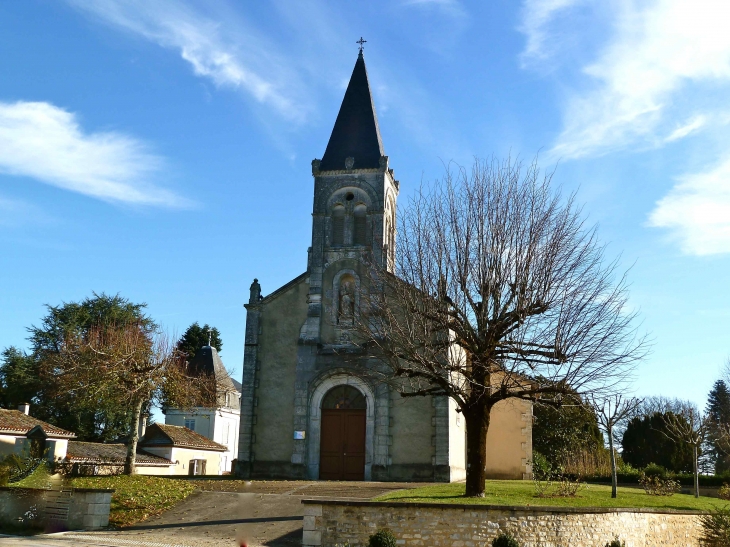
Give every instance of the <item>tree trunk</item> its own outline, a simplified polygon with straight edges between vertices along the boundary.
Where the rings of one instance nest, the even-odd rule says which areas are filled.
[[[486,476],[485,471],[487,454],[486,445],[486,439],[489,426],[490,416],[489,409],[479,406],[465,413],[467,442],[466,487],[465,496],[470,497],[484,497]]]
[[[698,447],[695,445],[693,448],[693,460],[694,482],[694,493],[696,498],[699,498],[700,494],[699,493],[698,465]]]
[[[612,427],[609,427],[608,429],[610,456],[610,460],[612,480],[612,489],[611,498],[617,498],[617,477],[616,462],[614,445],[613,440],[613,434]]]
[[[144,401],[140,400],[134,405],[129,428],[129,440],[127,446],[127,451],[124,470],[124,475],[132,475],[136,474],[136,451],[139,438],[139,424]]]

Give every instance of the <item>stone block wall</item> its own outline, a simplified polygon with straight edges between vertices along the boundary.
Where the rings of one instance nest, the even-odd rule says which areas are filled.
[[[10,523],[31,528],[41,528],[54,531],[69,530],[93,530],[108,526],[112,490],[90,489],[49,490],[8,487],[1,487],[0,492],[0,522]]]
[[[617,535],[626,542],[626,547],[698,547],[701,529],[698,512],[631,509],[478,506],[466,505],[320,500],[305,500],[303,546],[330,547],[347,544],[353,547],[366,546],[370,535],[382,528],[388,528],[395,534],[399,547],[488,547],[493,539],[502,532],[510,531],[523,547],[603,547]]]

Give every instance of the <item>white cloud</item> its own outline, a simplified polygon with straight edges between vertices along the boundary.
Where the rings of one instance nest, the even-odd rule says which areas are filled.
[[[637,144],[656,144],[667,141],[656,137],[657,133],[667,133],[666,126],[687,115],[683,110],[689,102],[695,110],[703,106],[702,84],[730,84],[730,34],[727,30],[727,22],[730,18],[730,3],[716,0],[653,0],[624,0],[616,3],[615,33],[596,61],[582,70],[589,77],[585,89],[574,93],[567,102],[564,113],[564,128],[552,152],[556,157],[573,158],[595,155]],[[691,85],[691,101],[684,101],[681,92]],[[675,137],[685,136],[680,131]],[[698,124],[692,131],[700,129]]]
[[[305,101],[297,99],[298,79],[287,67],[287,63],[273,53],[273,47],[265,38],[231,13],[225,25],[192,9],[182,2],[173,2],[169,0],[97,0],[90,2],[83,0],[66,0],[71,4],[113,26],[129,31],[166,48],[177,50],[182,58],[190,64],[195,74],[211,80],[218,86],[240,89],[259,103],[270,106],[279,114],[292,121],[302,121],[306,110]]]
[[[74,114],[46,102],[26,102],[6,103],[0,102],[0,173],[29,177],[68,190],[104,200],[129,204],[175,207],[189,206],[190,202],[167,190],[160,188],[151,182],[162,163],[161,158],[149,152],[144,144],[131,137],[116,132],[84,133]]]
[[[730,159],[726,160],[708,172],[686,175],[680,178],[678,184],[663,198],[657,203],[649,218],[649,226],[668,229],[672,238],[678,241],[684,253],[696,255],[706,255],[730,252]]]
[[[553,43],[558,35],[550,30],[550,25],[558,15],[581,3],[584,0],[525,0],[521,16],[521,23],[518,29],[526,35],[526,44],[521,56],[524,65],[530,61],[546,59],[554,50]]]
[[[691,120],[675,129],[665,138],[665,142],[673,142],[681,139],[699,130],[707,124],[707,119],[705,116],[701,115],[693,118]]]

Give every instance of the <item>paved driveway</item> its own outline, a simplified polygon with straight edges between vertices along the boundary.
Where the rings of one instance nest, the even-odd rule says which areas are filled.
[[[186,500],[160,516],[120,531],[80,532],[39,536],[32,538],[0,538],[0,547],[66,547],[73,545],[164,547],[173,546],[196,547],[220,546],[225,547],[239,546],[244,543],[250,546],[263,545],[274,547],[297,547],[301,545],[303,507],[300,500],[307,498],[326,497],[341,497],[367,499],[398,489],[423,486],[405,483],[272,481],[258,481],[246,484],[241,481],[206,481],[198,484],[205,491],[197,491]],[[211,491],[215,488],[240,491]]]

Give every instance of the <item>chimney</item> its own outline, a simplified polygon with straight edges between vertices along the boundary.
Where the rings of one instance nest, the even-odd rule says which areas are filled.
[[[26,415],[30,414],[30,404],[26,403],[20,403],[18,406],[18,410],[24,414]]]

